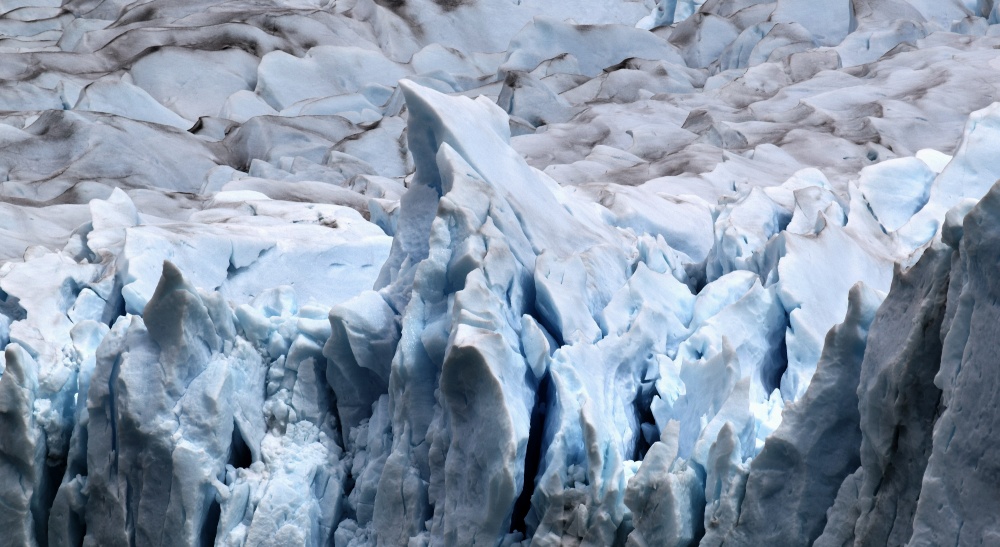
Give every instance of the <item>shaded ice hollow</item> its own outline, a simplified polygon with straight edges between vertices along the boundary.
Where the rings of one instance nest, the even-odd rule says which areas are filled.
[[[0,523],[9,546],[617,546],[1000,545],[995,348],[1000,247],[1000,55],[1000,4],[962,0],[600,0],[282,0],[271,3],[92,0],[0,0],[0,344]]]

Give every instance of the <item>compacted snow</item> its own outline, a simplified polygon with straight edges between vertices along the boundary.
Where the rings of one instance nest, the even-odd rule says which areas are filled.
[[[1000,307],[1000,122],[1000,7],[991,0],[258,0],[0,0],[0,344],[0,527],[5,545],[74,546],[704,546],[1000,545],[1000,370],[996,362]]]

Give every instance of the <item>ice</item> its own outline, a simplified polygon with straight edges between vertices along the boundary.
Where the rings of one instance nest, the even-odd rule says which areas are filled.
[[[945,406],[933,429],[933,442],[915,510],[911,543],[915,545],[928,545],[943,541],[953,541],[959,543],[978,541],[975,537],[989,542],[1000,534],[989,516],[995,497],[990,491],[994,485],[980,481],[981,474],[996,466],[979,445],[983,427],[989,428],[994,419],[990,399],[984,397],[995,383],[995,377],[983,365],[978,348],[990,347],[993,305],[989,300],[992,284],[983,266],[990,261],[996,241],[995,231],[986,223],[997,214],[996,190],[992,190],[966,217],[966,230],[959,250],[961,263],[952,266],[947,308],[944,316],[941,367],[934,379],[934,386],[942,390],[941,401]],[[969,415],[967,409],[982,408],[982,414]],[[985,499],[985,503],[970,503],[975,499]]]
[[[339,415],[345,427],[353,428],[369,417],[372,406],[388,388],[391,361],[400,337],[400,328],[398,316],[380,294],[373,291],[366,291],[346,302],[333,307],[330,313],[331,334],[324,348],[324,354],[330,362],[326,374],[333,385],[353,386],[340,389],[337,403]]]
[[[35,418],[33,408],[39,387],[37,365],[28,353],[16,345],[9,345],[5,352],[4,382],[0,389],[0,410],[3,422],[3,455],[2,480],[4,484],[3,501],[5,508],[3,519],[9,539],[17,543],[33,544],[38,536],[43,536],[48,509],[42,502],[43,489],[47,487],[44,471],[45,448],[44,435]]]
[[[551,295],[541,303],[542,322],[557,329],[555,336],[568,338],[600,332],[593,318],[582,327],[565,322],[572,318],[560,289],[572,281],[552,269],[540,270],[544,280],[536,280],[526,268],[555,252],[551,264],[560,269],[559,258],[580,248],[588,260],[608,260],[596,252],[613,253],[615,248],[596,231],[597,211],[581,209],[577,220],[558,204],[558,187],[530,168],[504,143],[510,134],[497,107],[481,101],[451,100],[429,90],[404,83],[411,120],[423,120],[424,133],[409,133],[419,183],[404,197],[401,221],[429,227],[428,242],[405,242],[397,250],[408,255],[401,263],[424,257],[412,273],[403,274],[384,290],[399,299],[398,288],[410,278],[414,288],[402,318],[402,335],[389,379],[389,391],[399,396],[393,430],[404,434],[386,460],[376,496],[374,526],[380,538],[419,533],[422,523],[407,515],[432,515],[428,502],[435,502],[429,531],[433,536],[457,538],[458,543],[476,542],[480,532],[494,538],[511,525],[513,505],[524,480],[522,472],[537,381],[519,351],[520,316],[534,308],[534,287],[541,282]],[[522,172],[521,184],[535,184],[533,200],[525,200],[516,183],[499,186],[495,181]],[[401,383],[401,378],[418,378],[440,367],[440,387],[437,393],[423,382]],[[496,444],[466,442],[482,425],[488,419]],[[422,476],[419,461],[440,461],[445,475]],[[423,202],[434,199],[439,191],[442,195],[436,218],[429,219]],[[484,383],[496,385],[489,397],[474,388]],[[407,439],[427,436],[429,448]],[[485,484],[473,472],[495,477]],[[459,523],[481,523],[469,531]],[[438,400],[432,411],[422,402]],[[420,478],[428,485],[422,493]],[[600,251],[588,250],[588,242]]]
[[[872,327],[859,387],[862,441],[860,454],[862,466],[854,477],[848,477],[847,481],[856,481],[855,498],[838,509],[841,513],[854,510],[849,530],[828,527],[816,544],[845,533],[850,537],[865,535],[874,543],[905,541],[909,537],[915,501],[920,494],[919,479],[925,465],[930,442],[929,434],[936,402],[940,395],[931,381],[940,361],[940,329],[944,312],[949,254],[941,249],[933,249],[904,277],[897,279],[886,303],[880,310]],[[911,420],[913,424],[902,431],[898,423]],[[904,400],[895,397],[902,389],[909,394]],[[835,524],[841,516],[835,512],[828,518]],[[900,469],[891,476],[885,475],[889,468]],[[873,489],[875,483],[883,483],[883,488]],[[926,337],[921,332],[932,333]]]
[[[159,266],[163,260],[172,260],[187,271],[198,286],[219,290],[225,297],[237,304],[247,302],[263,290],[278,285],[295,285],[299,299],[329,305],[336,304],[371,286],[388,251],[389,241],[381,231],[366,222],[353,210],[335,206],[321,206],[303,211],[266,198],[226,204],[199,213],[200,227],[194,234],[191,224],[147,225],[128,228],[123,254],[128,265],[121,269],[126,310],[134,314],[142,309],[152,294]],[[270,218],[281,218],[282,207],[290,214],[292,223],[260,222],[259,218],[238,209],[254,203],[260,212],[270,209]],[[336,279],[337,287],[330,286]]]
[[[224,102],[230,96],[241,91],[253,90],[257,83],[257,57],[240,49],[225,49],[213,52],[195,52],[183,47],[168,47],[159,49],[138,59],[129,70],[134,84],[143,89],[162,104],[187,120],[196,120],[203,116],[218,116]]]
[[[222,536],[260,544],[279,536],[318,545],[330,536],[336,518],[343,474],[336,457],[341,450],[330,437],[335,428],[323,410],[327,395],[314,387],[323,386],[320,344],[305,334],[283,344],[271,325],[264,328],[265,363],[247,340],[237,336],[236,317],[217,293],[201,296],[168,261],[156,291],[143,313],[145,321],[119,322],[98,353],[97,376],[112,374],[104,389],[90,390],[91,427],[110,423],[110,439],[103,429],[90,435],[90,467],[100,468],[99,453],[109,450],[130,467],[117,466],[109,481],[88,482],[91,491],[86,514],[106,514],[146,524],[135,531],[136,538],[166,537],[159,541],[190,544],[219,525]],[[273,321],[309,321],[292,315],[308,313],[298,309],[287,290],[266,293],[253,303],[265,313],[280,313]],[[109,545],[127,540],[112,519],[88,522],[88,540]],[[127,502],[116,485],[131,479],[145,484],[138,500]],[[173,478],[146,474],[139,461],[161,460]],[[240,487],[255,478],[259,494],[248,500]],[[144,369],[157,361],[143,357],[151,351],[167,368]],[[300,497],[302,486],[315,489],[315,497]],[[265,374],[288,387],[268,384],[265,397]],[[280,368],[267,371],[266,363],[274,361]],[[284,434],[278,437],[266,431],[272,427]],[[290,506],[298,517],[285,517]],[[297,413],[300,421],[286,424]]]
[[[836,1],[826,3],[820,8],[809,2],[802,0],[778,0],[771,18],[774,22],[785,23],[793,23],[801,25],[814,37],[814,41],[819,45],[831,46],[838,44],[845,39],[852,28],[852,7],[850,1]]]
[[[193,125],[191,121],[185,119],[169,111],[142,89],[127,82],[119,81],[100,80],[89,85],[82,90],[74,109],[114,114],[137,120],[171,126],[181,130],[187,130]]]
[[[998,36],[996,5],[971,0],[703,1],[304,0],[211,2],[0,0],[0,344],[0,478],[9,543],[20,545],[412,546],[971,545],[997,542],[992,353],[997,211]]]
[[[167,130],[122,117],[76,111],[50,110],[39,115],[25,130],[32,137],[7,146],[8,153],[0,163],[7,177],[4,195],[46,204],[67,192],[72,196],[77,196],[82,204],[94,198],[106,198],[116,184],[126,188],[156,188],[179,191],[198,191],[201,187],[205,173],[216,165],[218,155],[191,134],[172,129]],[[32,186],[29,181],[56,178],[52,184]],[[121,149],[129,149],[131,154],[123,155]]]
[[[964,198],[980,199],[1000,175],[985,155],[997,138],[997,123],[1000,118],[1000,104],[995,104],[972,114],[965,128],[962,143],[955,156],[937,176],[931,186],[927,204],[914,216],[902,230],[906,236],[918,244],[925,243],[935,236],[940,221],[930,220],[959,203]]]
[[[364,86],[393,85],[408,72],[377,52],[366,49],[350,47],[321,46],[311,50],[301,59],[279,51],[273,52],[261,59],[258,69],[256,93],[278,111],[304,100],[341,95],[365,90]]]
[[[631,57],[672,60],[683,65],[673,47],[653,34],[613,25],[591,26],[582,29],[575,26],[548,19],[536,19],[511,39],[508,56],[500,68],[506,71],[533,71],[544,61],[564,55],[563,63],[570,64],[559,71],[594,77],[603,69]],[[618,47],[612,47],[596,49],[588,46],[590,40],[614,43]]]
[[[257,94],[247,90],[238,90],[226,98],[219,112],[219,116],[239,123],[244,123],[253,118],[260,116],[277,115],[278,111]]]
[[[498,104],[517,121],[528,126],[519,131],[520,135],[531,133],[530,129],[550,123],[557,123],[566,121],[572,117],[575,112],[566,100],[557,95],[547,86],[526,72],[510,71],[504,83],[504,87],[498,98]]]
[[[861,440],[856,392],[870,326],[882,296],[859,284],[852,288],[847,316],[844,322],[830,331],[816,374],[803,397],[783,413],[781,425],[767,438],[761,451],[744,472],[744,484],[728,497],[737,499],[736,513],[711,526],[706,523],[706,538],[702,543],[733,545],[755,545],[764,542],[785,542],[792,545],[809,545],[821,534],[827,508],[831,505],[844,477],[855,470],[860,462],[858,454]],[[789,518],[774,522],[773,512],[791,510]],[[738,469],[739,460],[729,466]]]
[[[806,388],[822,349],[826,331],[840,320],[847,311],[847,302],[842,298],[857,281],[863,281],[876,290],[887,290],[892,277],[891,262],[885,258],[890,252],[875,250],[882,246],[891,245],[877,228],[870,226],[876,222],[868,212],[856,206],[846,225],[842,227],[822,217],[826,227],[814,235],[787,234],[783,243],[785,258],[778,263],[778,295],[784,308],[788,313],[789,326],[786,336],[788,369],[781,381],[782,392],[786,399],[798,399]]]
[[[879,223],[888,231],[896,231],[927,203],[930,187],[936,174],[929,166],[917,157],[889,160],[869,167],[862,171],[859,186]]]
[[[739,29],[727,19],[709,14],[699,14],[680,23],[670,37],[671,42],[681,48],[683,57],[686,64],[691,67],[700,68],[709,66],[739,34]]]
[[[137,523],[134,541],[193,542],[200,534],[214,496],[211,480],[222,470],[233,427],[232,406],[224,404],[233,388],[224,359],[214,358],[223,348],[223,338],[232,327],[232,318],[213,318],[209,306],[183,278],[173,265],[165,262],[162,280],[144,315],[145,321],[132,321],[125,331],[118,351],[126,354],[101,356],[99,368],[111,367],[118,358],[123,361],[110,374],[106,404],[110,404],[112,415],[102,417],[112,420],[111,445],[103,444],[92,433],[88,448],[88,467],[101,457],[102,450],[109,450],[120,463],[108,478],[118,485],[87,482],[95,507],[87,506],[89,540],[112,545],[126,540],[112,522],[97,519],[106,511]],[[132,499],[126,498],[123,486],[133,481],[144,486]],[[100,411],[100,399],[88,404],[89,409]],[[149,368],[159,361],[166,366]],[[101,424],[91,416],[91,425]]]

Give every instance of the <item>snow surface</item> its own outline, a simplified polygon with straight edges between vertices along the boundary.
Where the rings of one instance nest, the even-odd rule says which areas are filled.
[[[995,348],[1000,235],[1000,3],[966,0],[567,0],[279,0],[268,2],[192,0],[0,0],[0,345],[0,518],[5,544],[50,546],[385,546],[1000,545]]]

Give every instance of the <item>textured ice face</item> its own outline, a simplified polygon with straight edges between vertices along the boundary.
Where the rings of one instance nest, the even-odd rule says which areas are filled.
[[[960,545],[996,542],[996,458],[991,450],[995,295],[999,106],[997,6],[967,1],[721,1],[285,0],[274,2],[0,1],[0,239],[0,503],[0,523],[11,545],[338,545],[847,545]]]

